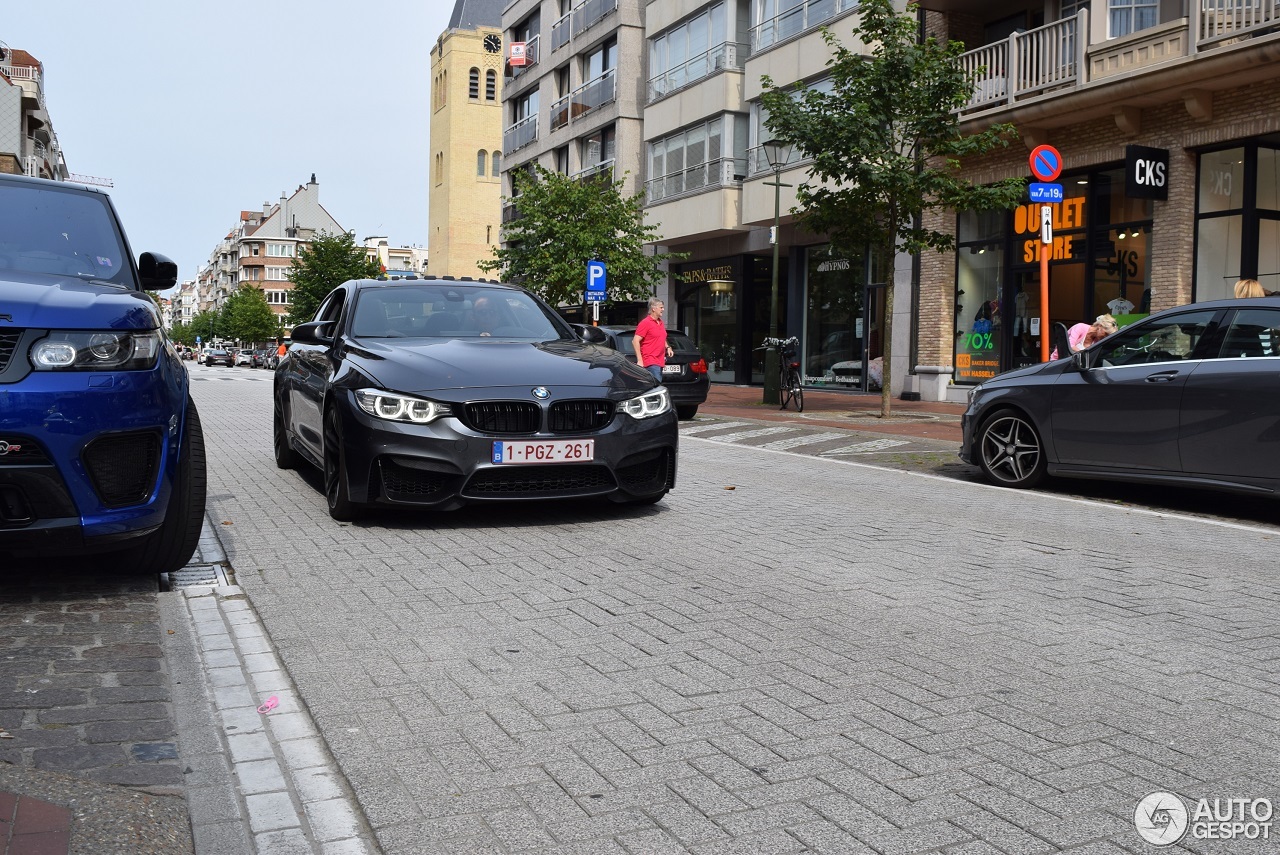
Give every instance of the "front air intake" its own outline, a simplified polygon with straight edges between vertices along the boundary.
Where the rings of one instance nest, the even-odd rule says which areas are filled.
[[[160,434],[155,431],[135,431],[105,435],[93,441],[82,452],[82,461],[98,495],[104,506],[113,508],[142,503],[150,496],[156,481],[162,448]]]

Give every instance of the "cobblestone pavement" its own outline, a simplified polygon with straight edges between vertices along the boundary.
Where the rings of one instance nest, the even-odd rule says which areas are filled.
[[[1139,798],[1165,789],[1187,798],[1279,798],[1274,531],[845,463],[841,455],[804,455],[700,438],[686,425],[678,488],[658,506],[636,509],[586,503],[478,507],[443,515],[387,514],[353,526],[330,521],[313,474],[273,470],[270,459],[269,382],[193,382],[210,445],[211,510],[244,590],[386,853],[916,853],[1148,852],[1133,822]],[[1166,851],[1275,852],[1272,842],[1188,840]]]

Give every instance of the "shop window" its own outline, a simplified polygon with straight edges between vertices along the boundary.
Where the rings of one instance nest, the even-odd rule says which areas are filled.
[[[1276,243],[1280,228],[1280,178],[1277,165],[1280,158],[1272,140],[1248,142],[1226,150],[1202,153],[1199,158],[1194,299],[1200,301],[1234,296],[1234,282],[1241,278],[1256,278],[1268,292],[1280,290],[1280,253]]]

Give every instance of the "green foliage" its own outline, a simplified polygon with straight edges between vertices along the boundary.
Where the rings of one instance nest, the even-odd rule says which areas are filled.
[[[871,49],[869,55],[843,47],[829,30],[822,30],[830,49],[831,91],[781,89],[765,77],[762,103],[769,113],[766,125],[777,139],[795,144],[804,157],[811,158],[811,179],[797,187],[797,212],[810,230],[827,233],[836,249],[851,256],[869,249],[881,258],[892,259],[895,251],[918,253],[927,250],[945,251],[954,247],[954,236],[925,227],[922,215],[931,211],[1008,209],[1017,205],[1026,187],[1022,179],[1011,179],[980,187],[958,176],[962,160],[1006,145],[1017,136],[1011,125],[996,125],[975,134],[962,134],[955,112],[972,98],[974,83],[957,61],[964,48],[959,42],[919,41],[916,5],[908,6],[905,14],[896,13],[890,0],[863,0],[854,36]],[[893,299],[893,263],[887,263],[882,414],[888,417]]]
[[[644,223],[643,194],[627,197],[622,194],[623,181],[611,181],[601,176],[583,180],[550,171],[539,166],[535,173],[513,172],[517,195],[506,200],[516,205],[520,216],[505,227],[506,247],[494,249],[494,258],[477,263],[481,269],[498,275],[504,281],[521,285],[555,306],[584,302],[587,261],[603,261],[608,272],[608,295],[611,302],[642,301],[653,295],[665,275],[658,267],[666,259],[684,257],[669,253],[647,254],[645,244],[659,241],[656,227]]]
[[[290,280],[293,284],[289,322],[293,325],[310,321],[326,295],[347,280],[375,277],[379,272],[379,262],[367,258],[364,247],[356,247],[353,235],[347,233],[336,235],[321,233],[308,245],[299,246],[298,254],[289,273]]]
[[[227,299],[222,309],[227,337],[244,342],[263,342],[276,337],[278,331],[278,327],[275,315],[267,302],[264,292],[251,284],[244,284]]]
[[[175,322],[169,332],[169,336],[170,340],[178,344],[190,346],[194,346],[197,333],[196,329],[191,325],[180,322]]]
[[[198,313],[193,317],[189,325],[194,336],[201,336],[202,344],[208,344],[216,337],[226,337],[223,320],[220,312],[213,310],[206,310]]]

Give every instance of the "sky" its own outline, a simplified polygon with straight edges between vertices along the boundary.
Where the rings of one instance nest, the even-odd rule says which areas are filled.
[[[448,23],[454,0],[261,0],[257,1],[50,0],[9,4],[0,20],[0,41],[31,54],[43,64],[46,106],[70,172],[112,180],[110,192],[134,252],[157,251],[178,263],[179,281],[193,279],[217,244],[239,221],[239,212],[274,203],[317,175],[321,205],[359,241],[370,235],[386,236],[393,246],[427,245],[430,50]]]

